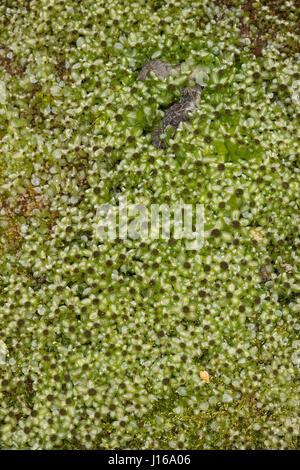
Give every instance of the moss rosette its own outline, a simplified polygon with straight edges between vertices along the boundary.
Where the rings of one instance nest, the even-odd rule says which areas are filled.
[[[295,98],[299,86],[299,44],[295,35],[298,10],[295,2],[200,1],[138,1],[63,1],[53,4],[40,0],[18,2],[14,0],[0,4],[0,273],[0,419],[2,449],[297,449],[299,425],[297,383],[299,369],[298,236],[299,150],[299,104]],[[121,193],[131,204],[198,203],[205,206],[205,244],[196,252],[186,250],[184,241],[151,240],[97,241],[94,235],[97,207],[104,203],[115,204]],[[151,131],[161,120],[165,110],[180,98],[182,88],[196,82],[205,85],[198,108],[177,133],[165,133],[166,149],[155,149],[151,143]],[[164,80],[150,73],[145,81],[136,80],[141,68],[151,58],[183,66]],[[208,373],[209,382],[201,378],[200,371]]]

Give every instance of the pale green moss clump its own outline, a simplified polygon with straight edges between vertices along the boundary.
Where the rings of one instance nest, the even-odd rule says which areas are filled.
[[[9,0],[0,4],[0,254],[0,424],[2,449],[98,448],[103,449],[296,449],[299,429],[297,378],[299,370],[299,310],[297,282],[299,163],[299,46],[294,35],[298,13],[294,2],[206,1],[146,1],[117,1],[67,0],[58,2]],[[137,240],[97,241],[94,235],[97,207],[104,202],[114,204],[121,193],[131,203],[203,203],[205,208],[205,245],[200,251],[187,251],[183,240],[154,240],[148,243]],[[198,109],[172,138],[167,132],[165,149],[156,149],[151,143],[151,132],[163,116],[164,110],[181,97],[181,87],[193,84],[193,79],[205,86]],[[151,58],[182,65],[179,72],[164,79],[150,73],[145,81],[136,80],[142,67]],[[210,384],[200,378],[200,370],[208,372]]]

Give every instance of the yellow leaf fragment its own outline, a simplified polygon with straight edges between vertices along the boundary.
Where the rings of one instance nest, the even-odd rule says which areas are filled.
[[[205,382],[209,384],[210,382],[210,378],[208,372],[204,370],[201,370],[199,376],[200,374],[200,378],[205,381]]]

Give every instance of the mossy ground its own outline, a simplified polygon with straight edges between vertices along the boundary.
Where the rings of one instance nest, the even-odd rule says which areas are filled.
[[[4,0],[0,6],[0,257],[0,305],[1,337],[12,361],[0,365],[0,420],[2,449],[94,449],[299,449],[298,381],[299,353],[298,225],[299,159],[299,36],[299,2],[259,1],[170,2],[164,1],[114,2],[65,0],[60,2]],[[121,192],[132,202],[166,203],[181,198],[188,203],[203,202],[207,214],[205,245],[200,253],[187,253],[182,245],[156,241],[148,246],[131,242],[99,244],[94,240],[94,211],[100,203],[115,202]],[[151,131],[160,121],[165,110],[181,96],[181,87],[191,83],[190,74],[196,71],[196,78],[205,84],[199,109],[175,136],[166,135],[167,151],[155,150],[151,144]],[[144,84],[136,79],[146,61],[158,57],[173,64],[184,63],[181,75],[164,81],[152,75]],[[212,382],[206,385],[198,376],[201,369],[209,370]],[[260,268],[266,267],[271,281],[263,282]]]

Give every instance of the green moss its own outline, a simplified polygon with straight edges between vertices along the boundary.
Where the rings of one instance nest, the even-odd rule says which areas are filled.
[[[274,1],[252,4],[248,1],[208,2],[175,2],[141,1],[133,7],[132,2],[100,2],[68,0],[50,5],[34,0],[23,5],[14,0],[0,4],[0,255],[0,352],[5,351],[5,362],[0,364],[0,417],[1,449],[299,449],[297,386],[299,363],[297,250],[299,242],[298,104],[299,79],[296,5]],[[120,194],[131,204],[200,203],[205,209],[205,241],[200,251],[186,250],[185,240],[98,240],[95,236],[98,207],[105,202],[117,206]],[[204,86],[198,107],[176,132],[166,129],[166,149],[157,149],[151,145],[151,131],[159,124],[166,110],[182,96],[182,87],[195,85],[195,81]],[[165,80],[151,73],[145,81],[137,80],[141,67],[151,58],[182,65]],[[210,375],[209,385],[199,377],[204,369]]]

